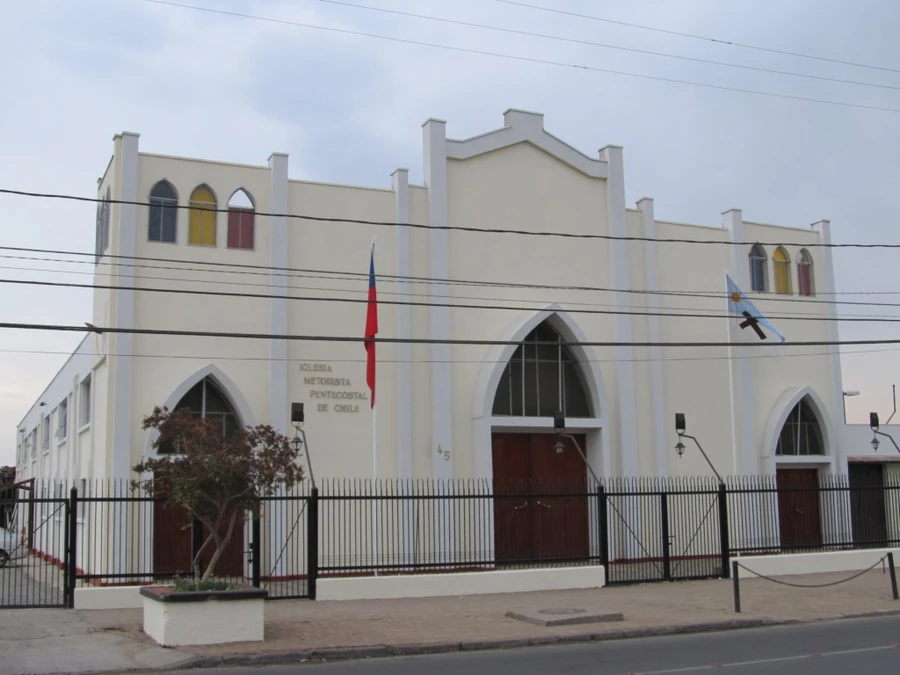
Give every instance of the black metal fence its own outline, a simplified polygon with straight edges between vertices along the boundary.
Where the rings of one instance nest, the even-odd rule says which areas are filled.
[[[728,577],[730,557],[900,546],[900,474],[886,473],[876,480],[837,476],[729,478],[724,485],[704,478],[614,479],[596,483],[458,481],[328,481],[315,490],[306,485],[264,498],[257,514],[239,514],[231,540],[216,569],[216,576],[267,589],[271,598],[315,598],[318,580],[339,577],[604,565],[608,583],[620,583]],[[191,575],[193,561],[209,532],[180,508],[174,508],[122,482],[81,482],[73,487],[52,483],[16,493],[4,535],[9,557],[0,570],[0,607],[72,606],[76,587],[146,584]],[[210,553],[206,552],[199,561],[206,566]]]

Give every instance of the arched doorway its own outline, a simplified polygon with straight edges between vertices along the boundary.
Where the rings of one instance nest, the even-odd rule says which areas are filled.
[[[787,550],[820,547],[823,541],[820,496],[819,467],[809,465],[818,463],[826,456],[826,444],[823,426],[815,405],[808,395],[797,401],[784,421],[777,440],[775,451],[776,459],[792,458],[778,464],[776,476],[778,493],[779,530],[781,547]],[[798,466],[793,463],[804,458],[808,458],[809,462],[806,466]]]
[[[193,558],[210,532],[198,522],[192,520],[183,508],[166,507],[161,501],[155,501],[153,515],[153,568],[156,575],[184,574],[189,576]],[[187,411],[196,416],[215,421],[224,437],[242,426],[242,421],[222,389],[210,376],[204,376],[183,395],[172,410]],[[231,540],[216,568],[216,576],[244,577],[244,540],[243,513],[239,515]],[[201,560],[201,565],[206,566],[214,551],[208,547]],[[172,454],[172,448],[162,443],[158,449],[160,455]],[[157,474],[154,478],[165,486],[165,476]]]
[[[509,358],[498,381],[493,401],[491,420],[503,430],[492,429],[491,444],[494,493],[494,528],[495,558],[498,563],[539,560],[570,563],[589,557],[589,523],[587,497],[587,469],[581,456],[567,438],[559,445],[550,425],[539,424],[540,420],[552,419],[555,410],[562,410],[568,419],[589,419],[595,416],[592,400],[579,363],[563,337],[549,320],[544,320],[530,331]],[[586,435],[575,433],[575,437],[582,449],[587,448]]]

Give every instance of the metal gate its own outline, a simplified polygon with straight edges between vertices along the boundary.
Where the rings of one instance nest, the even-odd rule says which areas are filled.
[[[607,583],[614,584],[729,577],[728,562],[727,502],[725,488],[721,486],[719,490],[681,490],[667,491],[635,489],[607,492],[607,509],[609,560],[607,571]]]
[[[65,608],[70,606],[70,581],[66,572],[70,550],[69,529],[69,501],[63,496],[49,496],[45,493],[34,494],[31,487],[17,489],[14,497],[4,501],[2,525],[0,533],[0,608]]]

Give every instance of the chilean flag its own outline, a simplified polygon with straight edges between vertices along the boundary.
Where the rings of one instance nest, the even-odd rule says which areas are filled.
[[[366,381],[371,393],[370,405],[374,409],[375,401],[376,371],[376,345],[374,338],[378,332],[376,286],[374,263],[374,244],[373,244],[370,261],[370,266],[367,311],[364,340],[367,354]]]

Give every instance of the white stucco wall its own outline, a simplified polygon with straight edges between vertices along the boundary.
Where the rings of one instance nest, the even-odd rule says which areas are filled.
[[[426,123],[423,139],[426,185],[404,188],[402,205],[388,175],[378,189],[285,180],[272,168],[138,153],[135,135],[117,136],[114,157],[99,189],[144,201],[158,179],[173,183],[183,206],[197,184],[210,185],[222,209],[238,187],[249,192],[259,213],[271,209],[281,179],[290,214],[394,222],[402,209],[412,223],[603,235],[615,231],[640,238],[651,228],[655,239],[688,238],[724,243],[710,246],[454,232],[287,219],[288,295],[365,300],[370,246],[376,237],[380,337],[396,337],[402,313],[388,302],[399,296],[417,302],[486,303],[513,307],[505,310],[450,309],[415,306],[408,310],[409,337],[494,340],[514,334],[549,307],[566,334],[594,341],[613,341],[626,334],[633,341],[700,342],[729,340],[724,294],[726,270],[747,289],[747,250],[732,255],[734,212],[709,227],[672,223],[653,216],[651,201],[625,210],[618,191],[621,150],[611,146],[599,154],[585,155],[544,132],[542,116],[510,110],[499,130],[467,141],[446,140],[443,122]],[[308,435],[318,477],[372,477],[372,418],[367,399],[347,401],[318,397],[312,392],[368,392],[365,382],[365,352],[360,342],[290,341],[283,361],[270,362],[271,345],[265,340],[133,335],[125,352],[121,336],[90,337],[94,353],[110,353],[95,372],[95,417],[88,435],[79,436],[78,472],[95,477],[118,474],[148,450],[140,419],[211,364],[247,404],[248,418],[286,428],[284,401],[273,400],[272,374],[287,371],[286,399],[306,402]],[[834,392],[839,390],[825,356],[797,356],[816,349],[786,346],[781,356],[748,359],[742,389],[751,399],[753,413],[747,429],[734,433],[735,359],[726,349],[585,347],[583,369],[598,405],[588,430],[591,460],[599,474],[702,475],[710,473],[700,454],[691,448],[680,460],[674,453],[673,413],[681,411],[722,474],[741,470],[748,455],[756,471],[774,471],[767,425],[787,392],[808,388],[821,404],[836,446],[841,433]],[[498,351],[488,346],[455,345],[446,350],[419,343],[401,351],[393,344],[378,345],[378,476],[465,477],[489,475],[492,390],[479,389]],[[269,238],[275,227],[266,216],[257,216],[254,250],[228,250],[226,213],[219,214],[216,247],[188,246],[188,211],[180,211],[176,245],[147,241],[147,207],[112,210],[112,251],[146,258],[119,283],[144,288],[273,294],[269,268],[275,258]],[[263,333],[278,322],[279,302],[265,297],[224,297],[146,292],[112,293],[97,290],[93,320],[97,324],[185,330]],[[363,336],[366,304],[288,300],[284,326],[291,335]],[[744,240],[786,241],[794,263],[800,246],[817,243],[822,235],[809,227],[779,228],[742,221]],[[796,303],[767,294],[751,296],[765,315],[786,316],[802,312],[821,317],[823,305]],[[531,283],[643,290],[654,282],[659,289],[722,295],[703,297],[515,287]],[[790,340],[827,340],[830,334],[822,323],[772,319]],[[415,281],[403,285],[390,275],[490,281],[514,287],[485,287]],[[63,466],[37,458],[35,475],[60,476]],[[812,247],[818,289],[827,287],[826,263]],[[128,402],[130,440],[119,446],[123,402]],[[657,319],[615,313],[659,311],[676,315]],[[132,224],[133,241],[122,238],[123,218]],[[402,373],[396,366],[400,353],[412,363]],[[128,391],[122,389],[122,367],[130,367]],[[31,412],[24,425],[38,426],[40,411]],[[100,265],[97,283],[109,282],[107,267]],[[410,428],[400,430],[402,405]],[[450,460],[439,459],[438,448],[450,450]],[[697,313],[719,315],[715,319],[684,316]],[[547,419],[527,422],[547,429]],[[339,384],[315,384],[324,376]],[[408,376],[408,394],[399,383]]]

